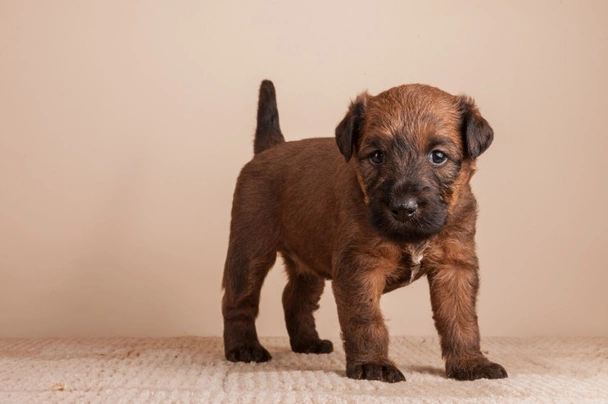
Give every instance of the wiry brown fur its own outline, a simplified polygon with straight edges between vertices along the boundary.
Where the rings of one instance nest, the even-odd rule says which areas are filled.
[[[480,348],[475,302],[478,289],[478,263],[475,251],[476,202],[469,184],[475,165],[474,161],[491,143],[494,134],[469,97],[453,96],[433,87],[418,85],[396,87],[374,97],[366,93],[359,95],[336,130],[336,139],[320,138],[285,143],[280,131],[272,82],[263,82],[260,99],[271,95],[268,105],[260,100],[255,156],[241,171],[234,194],[230,239],[223,281],[225,291],[223,302],[225,355],[231,361],[267,361],[272,357],[259,343],[255,327],[262,284],[278,253],[283,257],[289,279],[283,295],[286,323],[292,348],[296,352],[327,353],[333,350],[331,342],[319,338],[313,318],[326,278],[332,280],[347,361],[346,374],[352,378],[394,382],[406,379],[388,357],[389,338],[379,305],[382,294],[410,283],[424,275],[428,277],[434,315],[448,376],[457,379],[498,378],[506,377],[505,369],[483,357]],[[429,163],[429,153],[439,149],[450,158],[440,167]],[[412,199],[417,202],[416,209],[406,217],[403,210]],[[380,150],[386,159],[376,164],[371,156]]]

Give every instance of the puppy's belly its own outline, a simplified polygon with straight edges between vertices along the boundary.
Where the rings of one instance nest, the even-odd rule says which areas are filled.
[[[298,254],[293,249],[283,248],[280,252],[285,259],[293,261],[296,266],[296,270],[300,272],[313,272],[316,274],[321,276],[326,279],[332,279],[331,272],[332,274],[331,265],[331,259],[326,257],[325,254],[314,255],[307,251],[308,252]]]
[[[332,270],[332,253],[333,241],[336,236],[333,228],[327,224],[331,221],[331,215],[327,212],[331,210],[331,202],[323,201],[321,197],[312,192],[307,193],[302,190],[299,194],[299,198],[292,197],[290,203],[283,206],[283,218],[280,230],[282,236],[279,251],[285,256],[289,257],[301,268],[310,270],[326,278],[331,278]]]

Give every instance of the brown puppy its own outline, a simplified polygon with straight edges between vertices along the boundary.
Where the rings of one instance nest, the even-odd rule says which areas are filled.
[[[224,295],[223,303],[225,356],[229,361],[264,362],[272,357],[259,343],[255,326],[262,284],[278,253],[283,257],[289,280],[283,294],[285,319],[293,352],[328,353],[334,350],[331,341],[319,339],[313,315],[327,279],[332,279],[346,356],[346,375],[351,378],[398,382],[406,379],[388,357],[389,337],[380,308],[381,295],[426,275],[430,285],[432,306],[448,377],[463,380],[508,377],[503,367],[488,360],[480,351],[480,338],[475,307],[478,288],[478,265],[474,239],[477,208],[469,183],[474,171],[475,159],[490,146],[494,133],[469,97],[452,95],[426,85],[407,85],[394,88],[375,96],[364,93],[358,96],[335,131],[335,138],[318,138],[286,143],[280,129],[273,83],[263,80],[260,90],[257,127],[254,144],[255,156],[241,171],[234,194],[230,238],[223,280]]]

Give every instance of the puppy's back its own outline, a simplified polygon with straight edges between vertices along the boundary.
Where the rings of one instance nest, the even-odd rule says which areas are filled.
[[[233,217],[237,216],[251,228],[262,227],[268,232],[276,236],[277,249],[290,254],[307,265],[329,276],[331,260],[329,247],[335,237],[333,224],[335,217],[339,189],[336,185],[339,177],[347,164],[338,149],[333,138],[315,138],[279,144],[258,154],[244,166],[239,177],[234,197]],[[317,241],[311,245],[310,239]]]

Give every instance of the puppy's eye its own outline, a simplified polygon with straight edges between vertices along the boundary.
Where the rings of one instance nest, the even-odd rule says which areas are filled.
[[[384,159],[384,155],[382,151],[378,150],[377,150],[371,154],[369,158],[372,163],[376,165],[383,163]]]
[[[434,150],[429,154],[428,158],[430,162],[434,165],[438,167],[442,166],[447,162],[448,158],[446,154],[439,150]]]

